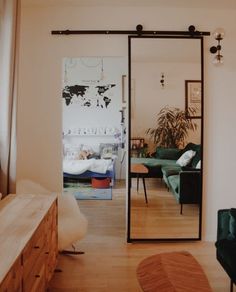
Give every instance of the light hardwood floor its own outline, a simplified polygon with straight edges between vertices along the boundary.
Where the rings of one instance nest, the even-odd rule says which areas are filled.
[[[59,273],[55,273],[50,283],[49,291],[68,292],[137,292],[141,291],[136,276],[136,269],[140,261],[148,256],[163,252],[185,250],[190,252],[199,262],[203,268],[209,280],[211,286],[214,292],[225,292],[229,291],[229,280],[226,274],[216,260],[214,242],[193,242],[159,243],[143,243],[127,244],[125,234],[125,188],[121,185],[117,184],[113,191],[113,201],[79,201],[80,208],[88,219],[89,223],[88,233],[86,238],[76,244],[77,249],[85,251],[85,255],[73,256],[59,255],[59,259],[57,267],[63,271]]]
[[[168,191],[164,182],[160,179],[155,179],[149,178],[145,179],[147,192],[148,204],[145,203],[144,191],[141,180],[139,190],[137,193],[136,179],[132,179],[131,200],[131,237],[134,238],[198,238],[199,224],[199,206],[196,204],[184,204],[182,215],[180,213],[180,206],[177,202],[171,191]]]

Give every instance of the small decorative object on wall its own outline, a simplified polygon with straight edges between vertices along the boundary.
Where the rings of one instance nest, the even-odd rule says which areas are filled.
[[[185,101],[186,113],[186,117],[190,119],[195,118],[193,119],[201,118],[201,109],[202,89],[202,84],[200,80],[185,80],[185,96],[186,100]]]
[[[165,79],[164,81],[165,76],[163,72],[161,74],[160,84],[162,89],[164,89],[165,85]]]

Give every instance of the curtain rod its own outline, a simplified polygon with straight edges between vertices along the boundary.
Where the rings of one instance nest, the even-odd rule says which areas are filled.
[[[140,36],[145,35],[156,35],[175,36],[188,36],[192,37],[199,36],[209,36],[211,32],[206,32],[196,31],[194,26],[192,25],[189,26],[188,31],[163,31],[155,30],[153,31],[149,30],[143,31],[143,26],[139,24],[139,25],[136,26],[136,30],[67,30],[52,30],[51,33],[53,35],[69,35],[90,34],[107,34],[107,35],[111,34],[115,34],[136,35]]]

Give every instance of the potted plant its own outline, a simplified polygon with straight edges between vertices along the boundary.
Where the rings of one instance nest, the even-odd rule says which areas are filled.
[[[165,106],[167,107],[162,108],[158,114],[156,122],[156,127],[147,129],[146,134],[150,135],[151,138],[156,145],[161,147],[172,148],[180,148],[185,146],[185,140],[187,137],[189,131],[195,131],[197,128],[197,124],[191,119],[187,118],[186,111],[178,108]],[[193,108],[189,108],[189,113],[193,115],[197,111]]]

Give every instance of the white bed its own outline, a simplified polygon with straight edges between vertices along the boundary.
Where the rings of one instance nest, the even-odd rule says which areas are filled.
[[[63,164],[63,172],[69,174],[78,175],[82,174],[87,171],[95,172],[98,173],[102,174],[106,174],[107,171],[112,171],[113,169],[113,163],[114,165],[113,159],[97,159],[91,158],[93,159],[79,160],[72,160],[64,159]]]
[[[64,178],[69,179],[91,178],[94,177],[109,177],[113,181],[115,177],[115,161],[117,157],[117,144],[112,144],[102,143],[96,146],[86,145],[72,145],[68,144],[64,145],[63,173]],[[86,156],[80,154],[89,154]],[[81,157],[86,158],[81,160]]]

